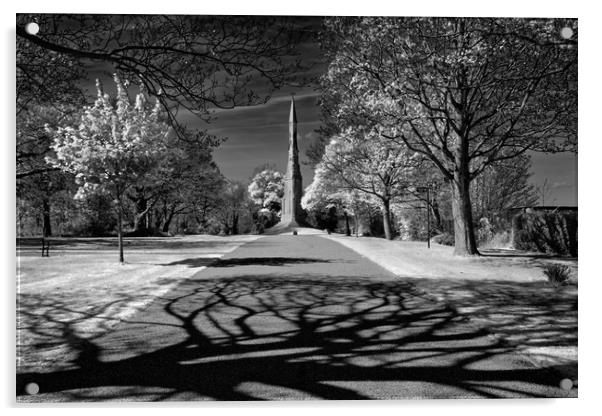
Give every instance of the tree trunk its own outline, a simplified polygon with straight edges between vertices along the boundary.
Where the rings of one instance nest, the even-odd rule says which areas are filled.
[[[346,211],[344,211],[345,224],[346,236],[350,236],[351,234],[350,226],[349,221],[349,217]]]
[[[123,243],[122,222],[122,212],[121,205],[118,205],[117,212],[118,219],[117,223],[118,231],[118,237],[119,257],[119,261],[120,263],[124,263]]]
[[[167,233],[169,232],[169,228],[175,214],[173,213],[175,212],[170,212],[166,218],[162,228],[162,232]]]
[[[477,248],[474,230],[469,188],[470,183],[468,172],[468,168],[466,165],[466,169],[456,170],[453,181],[451,181],[452,193],[452,210],[454,221],[454,232],[455,242],[454,255],[466,256],[479,255]]]
[[[163,215],[160,214],[160,211],[156,211],[154,217],[154,225],[155,229],[157,229],[161,228],[161,225],[163,221]]]
[[[43,201],[43,223],[42,227],[43,235],[44,237],[48,237],[52,235],[51,227],[50,208],[50,203],[49,198],[44,198]]]
[[[392,240],[393,238],[391,224],[390,202],[388,199],[382,201],[383,217],[383,225],[385,234],[385,238],[388,240]]]
[[[358,234],[363,236],[367,235],[368,236],[372,235],[372,231],[370,225],[370,218],[368,214],[364,213],[364,215],[357,214],[356,216],[357,224],[357,232]]]
[[[232,235],[237,235],[238,233],[238,222],[239,218],[238,214],[234,214],[233,217],[232,226],[231,231],[232,229]]]
[[[437,232],[444,232],[441,220],[441,216],[439,208],[439,205],[436,197],[432,197],[432,200],[430,205],[431,207],[431,211],[433,215],[433,218],[435,222],[434,227],[435,228]]]
[[[136,211],[134,225],[134,232],[142,230],[148,228],[147,220],[148,206],[148,200],[143,197],[138,197],[135,202]]]

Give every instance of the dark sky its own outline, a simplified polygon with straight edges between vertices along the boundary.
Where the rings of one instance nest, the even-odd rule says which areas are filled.
[[[288,91],[280,91],[265,105],[224,111],[218,114],[218,119],[209,126],[209,132],[218,136],[224,136],[229,137],[215,153],[215,158],[223,174],[231,179],[246,180],[251,174],[254,168],[265,163],[274,163],[278,169],[284,171],[286,166],[288,147],[288,123],[291,97]],[[298,121],[298,142],[301,162],[306,160],[305,151],[315,130],[319,127],[319,108],[317,104],[318,93],[309,89],[295,93],[295,99]],[[313,171],[303,163],[301,167],[304,186],[309,185],[313,176]]]

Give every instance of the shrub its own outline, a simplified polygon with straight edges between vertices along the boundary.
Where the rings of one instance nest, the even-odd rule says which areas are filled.
[[[454,237],[454,235],[450,233],[443,233],[432,238],[433,242],[434,242],[438,244],[449,246],[454,246],[455,242]]]
[[[479,245],[479,247],[486,248],[495,248],[493,249],[508,248],[511,244],[511,237],[510,232],[506,231],[501,231],[493,234],[490,240],[486,241]]]
[[[536,251],[553,254],[577,257],[577,225],[578,221],[576,212],[553,212],[538,211],[517,214],[513,219],[513,243],[515,248],[523,250]]]
[[[198,227],[198,231],[200,234],[219,235],[222,230],[222,224],[218,221],[212,218],[207,221],[202,225]]]
[[[337,228],[338,221],[337,210],[335,206],[320,205],[308,211],[308,215],[306,221],[313,227],[319,229],[327,229],[333,231]]]
[[[479,220],[476,231],[476,235],[477,241],[479,245],[484,244],[489,242],[493,239],[494,235],[494,227],[488,218],[484,217]]]
[[[568,266],[560,264],[549,264],[544,267],[544,273],[548,278],[548,279],[553,285],[558,286],[565,285],[569,283],[570,277],[570,269]]]
[[[257,235],[263,234],[265,231],[265,227],[263,223],[261,222],[258,222],[254,223],[252,228],[251,233]]]

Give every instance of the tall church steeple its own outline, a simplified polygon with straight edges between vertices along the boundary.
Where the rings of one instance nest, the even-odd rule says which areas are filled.
[[[281,223],[289,223],[294,226],[302,224],[304,219],[303,211],[301,207],[302,187],[302,178],[299,163],[297,139],[297,117],[294,96],[292,96],[291,100],[289,118],[289,148],[286,175],[285,176],[285,186],[282,207]]]

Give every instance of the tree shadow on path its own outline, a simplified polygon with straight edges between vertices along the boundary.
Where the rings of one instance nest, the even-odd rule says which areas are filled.
[[[206,266],[210,266],[214,268],[220,268],[240,266],[281,266],[316,263],[329,263],[331,261],[324,259],[293,257],[252,257],[230,258],[222,259],[213,257],[213,258],[202,257],[198,258],[193,258],[185,259],[168,263],[162,265],[166,266],[181,265],[187,265],[191,268],[196,268]]]
[[[67,343],[72,353],[68,368],[23,372],[17,375],[17,395],[23,400],[26,385],[33,381],[40,386],[39,400],[191,400],[327,399],[343,399],[441,397],[540,397],[567,396],[557,387],[558,379],[550,371],[517,362],[507,345],[495,341],[482,329],[465,323],[453,308],[425,299],[410,282],[378,282],[329,276],[322,279],[298,275],[287,278],[245,275],[234,278],[187,280],[144,312],[126,321],[109,334],[90,336],[77,332],[76,320],[63,320],[66,306],[46,295],[44,313],[36,311],[41,299],[25,295],[19,300],[23,323],[31,332],[39,334],[39,349],[51,341]]]

